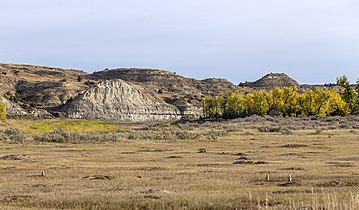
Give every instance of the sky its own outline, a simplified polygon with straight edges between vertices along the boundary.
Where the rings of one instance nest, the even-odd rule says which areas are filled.
[[[185,76],[200,79],[215,77],[225,78],[235,83],[246,81],[253,81],[271,72],[283,72],[304,84],[320,84],[334,82],[337,76],[347,75],[353,83],[359,76],[359,0],[173,0],[63,0],[59,1],[39,0],[0,0],[0,62],[11,63],[33,64],[84,70],[90,72],[102,70],[106,68],[129,67],[154,68],[168,70]]]

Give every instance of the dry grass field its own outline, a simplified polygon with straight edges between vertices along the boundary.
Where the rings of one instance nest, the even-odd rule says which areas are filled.
[[[123,133],[110,141],[72,141],[51,142],[34,140],[30,137],[38,134],[42,126],[36,126],[36,132],[31,133],[26,122],[11,120],[1,125],[2,130],[9,126],[20,129],[24,128],[24,137],[16,142],[10,140],[0,141],[0,209],[184,209],[359,209],[359,132],[356,118],[310,119],[284,119],[254,117],[246,119],[222,122],[188,123],[181,124],[131,125],[116,124],[103,127],[106,131]],[[153,139],[149,138],[149,134],[156,135]],[[288,180],[288,175],[292,175],[292,181]],[[42,123],[27,121],[31,124]],[[118,125],[119,129],[111,128]],[[139,134],[134,138],[133,133]]]

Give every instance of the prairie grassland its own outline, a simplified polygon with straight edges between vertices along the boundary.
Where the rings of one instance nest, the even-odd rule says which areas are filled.
[[[355,128],[355,120],[342,127],[338,126],[333,122],[319,122],[313,126],[308,122],[293,122],[290,131],[279,126],[287,124],[284,119],[257,122],[247,119],[240,122],[209,122],[202,124],[163,125],[142,129],[147,133],[179,127],[193,133],[209,132],[215,130],[227,130],[226,135],[212,138],[201,138],[178,140],[136,140],[120,139],[114,142],[91,143],[53,143],[34,141],[28,141],[16,144],[7,142],[0,143],[0,209],[7,209],[134,209],[294,209],[359,209],[359,130]],[[292,175],[292,182],[288,181],[288,175]],[[345,122],[342,118],[337,122]]]

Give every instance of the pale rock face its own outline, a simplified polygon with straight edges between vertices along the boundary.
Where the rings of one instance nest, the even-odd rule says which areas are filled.
[[[154,97],[148,92],[139,87],[130,85],[119,79],[113,80],[106,80],[96,86],[89,89],[72,101],[66,104],[62,109],[66,116],[70,118],[85,119],[94,119],[124,121],[151,121],[174,120],[180,119],[181,117],[180,111],[174,106],[167,104],[161,99]]]

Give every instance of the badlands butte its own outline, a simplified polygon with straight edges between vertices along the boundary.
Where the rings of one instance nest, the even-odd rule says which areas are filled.
[[[88,119],[132,121],[151,121],[174,120],[186,118],[198,118],[203,114],[202,99],[208,95],[218,95],[225,92],[236,90],[240,92],[251,92],[257,89],[270,89],[275,87],[296,86],[304,88],[309,86],[300,85],[294,80],[285,74],[281,73],[271,73],[254,82],[246,82],[236,85],[225,79],[214,78],[199,80],[178,75],[174,72],[150,69],[129,68],[107,69],[92,73],[87,73],[83,71],[32,65],[8,64],[0,64],[0,101],[6,104],[8,118],[61,118]]]

